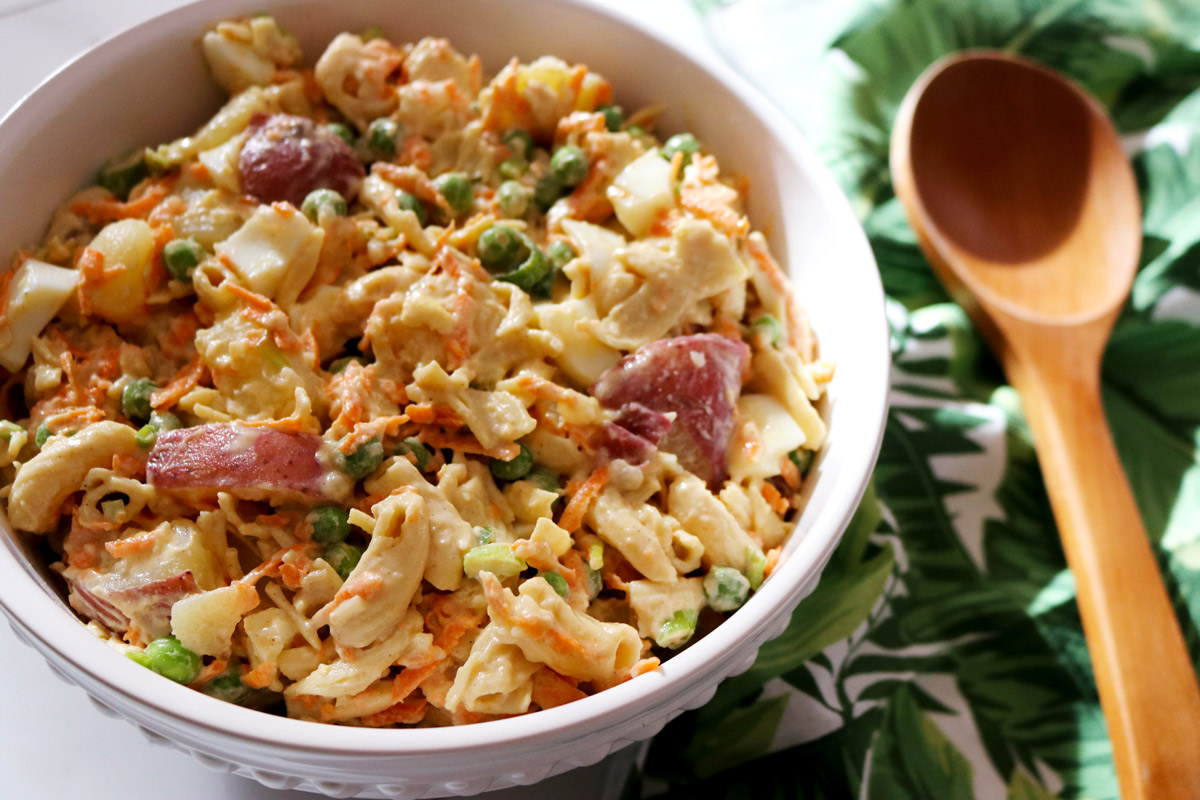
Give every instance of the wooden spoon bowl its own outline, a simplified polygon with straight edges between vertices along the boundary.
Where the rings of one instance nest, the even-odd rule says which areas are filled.
[[[1023,401],[1035,439],[1067,559],[1077,578],[1079,606],[1113,747],[1123,798],[1143,800],[1200,799],[1200,687],[1104,417],[1100,391],[1100,361],[1109,335],[1136,273],[1141,236],[1141,216],[1135,177],[1104,110],[1082,90],[1047,69],[1002,52],[970,52],[938,61],[919,78],[904,100],[892,136],[891,162],[894,184],[923,249],[952,294],[965,306],[990,342]]]

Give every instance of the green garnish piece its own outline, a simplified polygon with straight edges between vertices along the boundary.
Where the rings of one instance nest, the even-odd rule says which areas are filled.
[[[36,444],[39,449],[43,447],[48,439],[53,435],[46,422],[42,422],[36,430],[34,439]]]
[[[576,249],[569,243],[561,240],[555,240],[549,244],[546,250],[546,254],[550,259],[555,268],[561,269],[568,263],[578,256]]]
[[[200,655],[184,647],[175,636],[170,635],[153,640],[142,652],[133,651],[127,654],[130,659],[178,683],[189,684],[199,676],[203,665]]]
[[[556,272],[553,265],[540,249],[531,243],[528,257],[516,270],[499,276],[495,279],[516,285],[532,297],[541,298],[549,297]]]
[[[567,144],[561,147],[551,156],[549,167],[554,177],[564,186],[573,187],[581,183],[586,177],[589,167],[589,160],[585,152],[579,146]]]
[[[552,174],[545,174],[535,183],[533,198],[535,205],[543,212],[549,209],[565,192],[565,186]]]
[[[526,260],[530,254],[530,245],[527,238],[511,227],[504,225],[492,225],[479,236],[476,247],[477,254],[483,267],[494,273],[510,271]]]
[[[144,150],[136,150],[115,157],[106,162],[97,175],[96,182],[122,201],[127,200],[132,189],[149,175],[149,168],[146,163],[146,155]]]
[[[495,535],[494,530],[489,526],[476,526],[472,529],[476,539],[477,545],[485,545],[490,544],[494,541]]]
[[[655,640],[658,645],[670,649],[677,649],[690,640],[694,633],[698,619],[699,613],[697,609],[680,609],[675,612],[672,617],[665,621],[660,628]]]
[[[357,363],[366,366],[367,360],[361,356],[354,355],[352,356],[346,356],[336,359],[330,364],[329,371],[332,374],[339,374],[345,371],[350,363]]]
[[[595,599],[603,588],[602,573],[597,569],[595,569],[585,562],[584,564],[585,578],[589,601]]]
[[[488,572],[503,580],[519,575],[527,566],[523,559],[516,555],[508,544],[500,543],[488,543],[473,548],[464,555],[463,566],[465,574],[476,579],[480,572]]]
[[[811,468],[815,455],[814,451],[801,448],[797,448],[788,453],[788,457],[797,468],[801,476],[805,476]]]
[[[384,457],[383,447],[378,439],[373,438],[359,446],[355,451],[347,455],[342,456],[342,471],[353,480],[357,481],[370,475],[380,466]]]
[[[531,190],[515,180],[507,180],[497,189],[496,201],[500,211],[505,217],[517,219],[524,217],[527,211],[532,194]]]
[[[420,225],[423,227],[428,223],[428,212],[424,204],[414,194],[401,190],[396,191],[396,198],[400,209],[410,211],[415,214]]]
[[[559,476],[553,472],[543,467],[537,466],[530,470],[524,477],[524,479],[533,483],[541,490],[557,493],[561,493],[563,490]]]
[[[342,541],[329,543],[325,548],[322,558],[336,571],[343,581],[347,579],[362,558],[362,549]]]
[[[285,353],[271,341],[264,341],[256,347],[256,350],[273,370],[277,372],[289,367],[290,363]]]
[[[6,441],[10,441],[12,436],[25,430],[19,425],[9,420],[0,420],[0,440]]]
[[[355,133],[346,125],[342,123],[334,122],[327,125],[327,130],[336,135],[349,145],[353,147],[355,143],[356,139]]]
[[[191,281],[191,274],[194,269],[205,257],[206,253],[201,245],[193,237],[173,240],[164,246],[161,257],[163,265],[172,278],[185,283]]]
[[[590,545],[588,552],[588,564],[590,568],[598,572],[603,568],[604,562],[604,545],[598,542]]]
[[[150,417],[150,424],[154,425],[159,432],[175,430],[184,427],[182,422],[179,417],[170,412],[163,412],[153,411]]]
[[[520,451],[518,455],[509,461],[492,458],[490,464],[491,473],[498,479],[508,481],[518,480],[526,476],[532,469],[534,465],[534,460],[532,452],[527,445],[519,442]]]
[[[754,547],[746,547],[746,564],[745,575],[748,580],[751,589],[757,591],[763,582],[766,564],[766,558],[758,548]]]
[[[565,578],[557,572],[553,571],[540,572],[539,576],[545,579],[555,591],[558,594],[565,599],[569,596],[569,587]]]
[[[530,159],[534,151],[534,142],[530,133],[523,129],[517,129],[509,130],[502,138],[502,142],[510,148],[515,156],[518,156],[527,162]]]
[[[377,24],[374,24],[367,27],[360,36],[363,42],[368,42],[377,39],[385,38],[383,27]]]
[[[312,191],[304,199],[301,209],[305,216],[314,223],[318,223],[323,213],[338,217],[345,216],[348,212],[348,207],[346,201],[340,193],[334,190],[326,188],[321,188]]]
[[[137,445],[145,449],[149,449],[153,447],[156,442],[158,434],[158,430],[154,425],[147,423],[140,428],[135,434],[135,441]]]
[[[668,160],[672,160],[675,153],[679,152],[683,154],[685,164],[689,161],[692,155],[700,150],[700,145],[695,136],[689,132],[674,135],[667,139],[662,148],[661,153]]]
[[[126,383],[122,391],[121,402],[122,414],[131,419],[148,420],[152,411],[149,398],[158,387],[148,378],[137,378]]]
[[[783,341],[784,335],[783,327],[779,320],[774,316],[770,314],[763,314],[754,320],[751,325],[753,331],[758,332],[767,337],[770,344],[776,347]]]
[[[400,127],[397,122],[388,118],[377,118],[370,123],[366,134],[368,147],[372,154],[384,158],[390,158],[395,155],[397,147],[397,139],[400,133]]]
[[[619,106],[610,104],[596,108],[596,112],[603,114],[605,121],[605,126],[609,132],[614,132],[619,131],[624,119],[623,109]]]
[[[471,179],[463,172],[450,172],[438,176],[434,181],[434,185],[447,201],[454,215],[461,215],[472,207],[474,200],[474,193]]]
[[[529,169],[529,164],[523,157],[517,156],[511,156],[502,161],[497,168],[498,175],[503,179],[508,180],[513,180],[519,178],[527,173]]]
[[[750,581],[739,571],[730,567],[713,567],[705,577],[703,587],[707,604],[716,611],[725,612],[736,610],[746,602],[751,588]]]
[[[398,444],[395,455],[413,454],[415,465],[419,471],[425,471],[429,465],[433,457],[431,452],[424,444],[414,437],[408,437]]]
[[[312,539],[322,543],[329,544],[344,541],[351,531],[348,512],[339,506],[330,504],[322,504],[314,507],[309,513],[307,518],[313,528]]]

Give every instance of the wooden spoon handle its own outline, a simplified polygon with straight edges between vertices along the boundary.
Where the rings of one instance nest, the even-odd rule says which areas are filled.
[[[1124,800],[1195,800],[1200,797],[1200,688],[1128,482],[1120,464],[1102,408],[1098,364],[1092,370],[1062,369],[1062,360],[1047,365],[1014,356],[1006,365],[1011,380],[1023,398],[1068,562],[1078,581],[1078,603],[1112,744],[1119,782]]]

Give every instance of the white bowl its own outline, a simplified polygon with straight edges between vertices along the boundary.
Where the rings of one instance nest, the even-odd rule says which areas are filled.
[[[66,605],[52,579],[0,519],[0,606],[19,637],[43,654],[53,671],[85,689],[99,706],[136,724],[151,740],[167,743],[207,763],[276,787],[299,787],[335,796],[410,797],[461,795],[530,783],[577,766],[592,764],[620,747],[656,734],[673,716],[708,701],[720,680],[749,668],[763,642],[781,633],[799,600],[812,590],[861,496],[878,452],[886,412],[889,360],[883,293],[868,244],[842,193],[787,119],[741,79],[722,66],[701,66],[650,31],[586,0],[480,2],[469,0],[370,0],[336,3],[316,0],[206,0],[164,14],[104,42],[59,71],[0,122],[0,255],[38,241],[55,206],[90,178],[102,160],[129,147],[168,140],[189,132],[211,116],[223,98],[206,73],[197,36],[211,22],[249,12],[269,11],[300,38],[310,63],[336,33],[379,23],[395,42],[444,35],[463,53],[479,53],[489,74],[515,54],[525,60],[548,53],[588,64],[612,81],[618,102],[628,109],[666,103],[661,131],[692,130],[719,159],[726,174],[749,176],[749,212],[754,226],[767,232],[775,255],[787,266],[820,338],[823,356],[837,363],[828,410],[830,433],[803,516],[776,573],[729,621],[652,673],[569,705],[509,719],[456,728],[382,730],[332,726],[281,718],[224,703],[154,676],[92,637]]]

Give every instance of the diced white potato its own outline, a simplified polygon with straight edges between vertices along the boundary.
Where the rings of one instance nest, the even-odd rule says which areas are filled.
[[[646,235],[660,213],[675,206],[675,198],[671,180],[671,164],[661,156],[657,148],[653,148],[629,164],[613,181],[605,193],[613,206],[616,217],[633,236],[640,237]]]
[[[241,194],[241,184],[239,168],[239,156],[245,137],[243,133],[214,148],[200,152],[197,157],[201,164],[208,170],[213,183],[217,186],[235,194]]]
[[[282,306],[290,305],[297,297],[314,272],[324,239],[324,231],[310,223],[304,215],[287,205],[262,206],[233,236],[216,246],[216,252],[230,263],[239,276],[253,291],[274,299]]]
[[[559,303],[546,303],[535,306],[534,312],[541,328],[555,335],[563,342],[562,352],[553,358],[570,379],[583,386],[590,386],[597,381],[602,373],[616,364],[622,356],[621,352],[602,343],[588,329],[576,325],[578,320],[599,321],[592,297],[569,299]]]
[[[119,324],[136,322],[142,319],[145,309],[146,288],[154,249],[154,234],[149,224],[137,218],[113,222],[105,226],[88,246],[103,255],[103,272],[101,280],[89,282],[80,288],[92,312],[107,321]]]
[[[74,291],[78,282],[78,272],[28,258],[12,277],[8,287],[7,312],[0,327],[0,365],[14,373],[23,366],[31,351],[33,340],[56,314]]]
[[[220,656],[231,649],[234,630],[243,617],[257,606],[259,598],[255,587],[245,584],[235,584],[183,598],[175,602],[171,610],[171,628],[173,633],[186,648],[202,655]]]
[[[773,397],[763,394],[745,394],[738,401],[738,419],[742,423],[739,427],[741,440],[735,443],[731,453],[730,472],[739,479],[749,477],[766,478],[780,474],[780,463],[787,453],[805,444],[806,435],[785,407]],[[756,444],[745,440],[748,434],[758,439]],[[753,429],[749,430],[746,423],[752,423]]]

